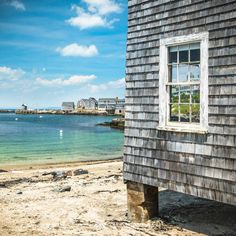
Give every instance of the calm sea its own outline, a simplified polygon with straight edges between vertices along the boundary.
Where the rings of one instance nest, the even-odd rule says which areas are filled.
[[[77,161],[92,160],[98,160],[113,158],[122,156],[123,142],[123,132],[118,130],[112,129],[110,127],[96,126],[96,124],[107,121],[111,121],[114,117],[88,116],[83,115],[79,116],[49,115],[27,115],[5,114],[1,113],[0,116],[0,164],[13,164],[44,163]]]

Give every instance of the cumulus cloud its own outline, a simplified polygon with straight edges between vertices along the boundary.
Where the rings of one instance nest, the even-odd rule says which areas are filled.
[[[4,67],[0,67],[0,80],[14,80],[12,81],[20,79],[25,73],[22,69],[11,69],[13,68],[2,66]]]
[[[109,27],[110,25],[110,23],[105,19],[98,15],[87,13],[84,12],[82,8],[81,10],[81,13],[79,14],[75,17],[70,18],[67,22],[71,25],[77,27],[79,27],[81,30],[89,28],[98,27]]]
[[[96,76],[94,75],[74,75],[66,79],[59,78],[51,80],[41,78],[37,78],[36,80],[36,84],[44,86],[66,86],[77,85],[87,83],[92,80],[96,79]]]
[[[121,79],[112,81],[106,82],[108,83],[98,84],[88,84],[88,89],[92,92],[98,92],[105,91],[111,89],[124,88],[125,86],[125,78],[123,78]]]
[[[122,10],[121,9],[120,5],[115,2],[116,1],[108,0],[84,0],[84,2],[86,2],[88,6],[88,10],[91,12],[99,13],[101,15],[106,15],[112,13],[118,13]]]
[[[17,10],[24,11],[26,10],[25,5],[23,4],[24,3],[18,0],[11,0],[13,1],[8,1],[7,3],[8,5],[13,7]]]
[[[55,50],[61,54],[61,56],[72,56],[77,57],[75,56],[86,57],[90,57],[94,56],[98,54],[98,51],[95,45],[86,46],[75,44],[77,43],[73,43],[73,44],[68,45],[63,48],[58,48]]]
[[[76,12],[76,17],[73,17],[66,21],[71,25],[77,27],[78,27],[82,30],[87,28],[100,27],[110,27],[114,24],[113,23],[117,21],[117,19],[107,20],[107,16],[112,13],[117,13],[121,12],[121,6],[113,0],[84,0],[82,1],[86,3],[87,7],[86,9],[75,5],[72,6],[72,10]]]

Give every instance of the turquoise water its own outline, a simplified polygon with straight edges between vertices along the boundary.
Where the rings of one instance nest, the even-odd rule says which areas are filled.
[[[48,163],[57,162],[63,162],[105,159],[113,158],[122,156],[123,142],[123,132],[118,130],[112,129],[110,127],[96,126],[97,123],[101,123],[112,119],[115,117],[88,116],[80,115],[76,116],[54,115],[27,115],[5,114],[1,113],[0,116],[0,164]]]

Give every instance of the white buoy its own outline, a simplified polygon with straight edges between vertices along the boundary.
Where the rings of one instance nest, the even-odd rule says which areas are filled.
[[[18,119],[19,118],[15,118],[16,122]]]
[[[40,114],[39,118],[43,118],[42,114],[41,116]]]
[[[63,130],[60,130],[59,133],[60,139],[64,138],[63,137]]]

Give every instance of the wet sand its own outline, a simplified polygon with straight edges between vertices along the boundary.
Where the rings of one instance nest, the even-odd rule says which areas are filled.
[[[145,224],[131,223],[127,216],[126,188],[122,178],[122,162],[117,160],[104,162],[76,163],[72,163],[52,165],[23,166],[7,167],[8,172],[0,173],[0,235],[4,236],[11,235],[106,235],[212,235],[236,235],[236,207],[224,204],[198,198],[162,189],[160,191],[160,217],[152,220]],[[68,175],[66,178],[55,178],[48,172],[52,171],[67,171]],[[89,170],[87,174],[76,175],[70,174],[77,169]],[[57,190],[64,187],[71,187],[70,191],[60,192]]]

